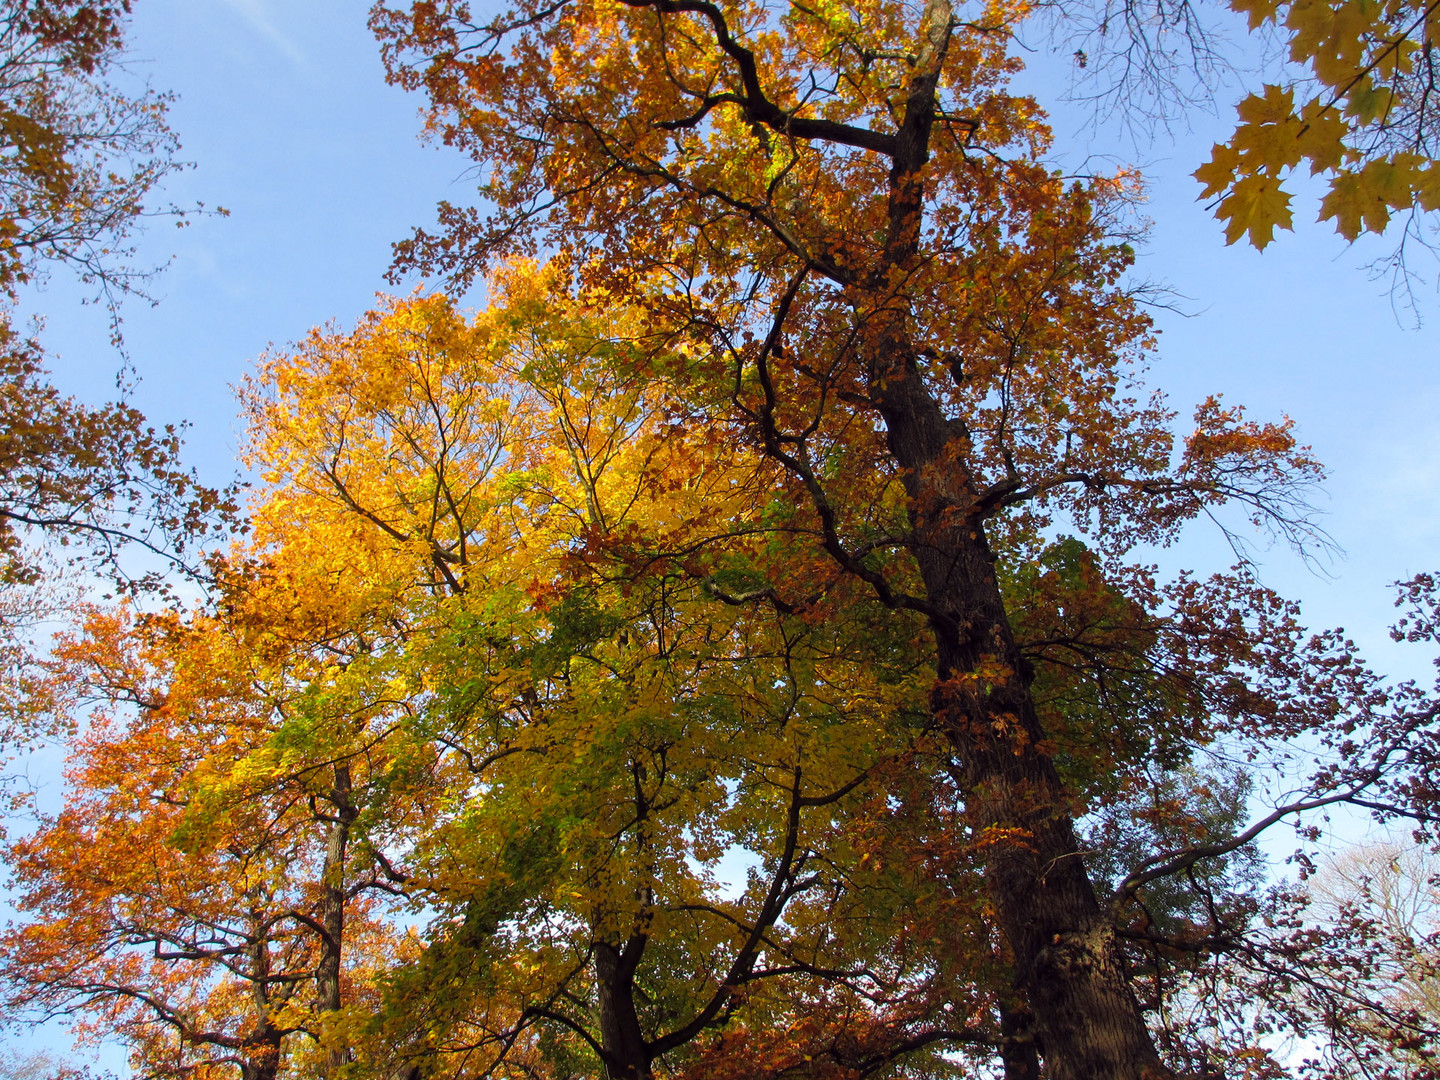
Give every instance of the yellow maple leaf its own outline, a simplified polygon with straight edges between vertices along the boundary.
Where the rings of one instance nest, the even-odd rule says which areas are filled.
[[[1227,190],[1233,182],[1236,170],[1240,163],[1240,154],[1230,145],[1217,143],[1212,148],[1211,159],[1191,174],[1205,186],[1200,198],[1204,199]]]
[[[1247,234],[1251,243],[1260,251],[1272,241],[1275,227],[1291,230],[1292,215],[1289,204],[1291,196],[1282,189],[1275,178],[1262,175],[1244,176],[1235,184],[1230,195],[1222,201],[1216,215],[1226,222],[1225,234],[1227,244],[1232,244]]]
[[[1289,116],[1280,122],[1257,124],[1243,124],[1237,127],[1233,143],[1242,156],[1242,171],[1248,173],[1269,172],[1273,177],[1299,163],[1302,156],[1299,135],[1303,126],[1297,117]]]
[[[1301,128],[1296,134],[1298,149],[1302,157],[1310,161],[1312,174],[1337,169],[1342,162],[1345,152],[1344,139],[1350,129],[1336,108],[1316,98],[1306,103],[1300,111]]]
[[[1420,181],[1420,167],[1425,159],[1415,153],[1399,153],[1367,163],[1361,173],[1363,186],[1380,199],[1391,209],[1399,210],[1408,208],[1413,205],[1416,189]]]
[[[1231,5],[1233,9],[1247,15],[1249,29],[1253,31],[1259,28],[1263,23],[1276,21],[1281,0],[1234,0]]]
[[[1373,226],[1376,221],[1382,229],[1388,220],[1388,209],[1381,198],[1366,189],[1357,173],[1346,170],[1335,178],[1329,191],[1322,201],[1319,221],[1334,219],[1337,231],[1348,240],[1355,240],[1363,230],[1380,231]]]
[[[1263,96],[1254,94],[1248,95],[1236,108],[1242,124],[1247,125],[1283,123],[1294,111],[1293,89],[1267,83],[1263,88]]]
[[[1358,79],[1345,96],[1345,112],[1361,126],[1370,124],[1391,110],[1394,102],[1394,92],[1387,86],[1376,86],[1368,75]]]
[[[1415,194],[1422,209],[1428,212],[1432,212],[1440,208],[1440,165],[1432,165],[1422,171],[1417,172],[1415,184]]]

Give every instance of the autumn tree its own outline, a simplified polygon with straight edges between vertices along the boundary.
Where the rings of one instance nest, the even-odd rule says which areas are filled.
[[[122,523],[143,505],[154,501],[162,509],[150,526],[166,526],[177,534],[214,506],[214,498],[200,498],[177,467],[175,430],[153,431],[136,410],[122,403],[92,409],[62,396],[47,383],[40,347],[13,324],[12,306],[25,287],[64,267],[95,288],[115,316],[120,298],[143,287],[155,270],[134,264],[130,238],[142,218],[158,212],[184,220],[184,211],[151,205],[156,186],[177,167],[178,142],[165,123],[166,98],[147,90],[128,95],[114,83],[129,0],[12,0],[0,10],[0,291],[7,301],[0,324],[0,401],[0,454],[5,486],[0,492],[0,542],[8,581],[30,572],[17,561],[20,530],[36,529],[68,541],[92,542],[107,551],[129,539],[154,542],[158,534],[131,531]],[[176,509],[195,493],[198,505]]]
[[[55,708],[92,707],[88,725],[71,740],[65,807],[6,848],[23,922],[0,939],[0,976],[11,1015],[70,1016],[78,1035],[127,1041],[137,1076],[166,1077],[231,1075],[266,1080],[304,1063],[328,1076],[344,1057],[331,1051],[333,1017],[355,994],[348,981],[368,967],[393,962],[395,941],[374,917],[365,881],[347,847],[364,792],[348,763],[293,775],[257,760],[257,751],[301,702],[265,702],[267,659],[245,645],[243,620],[223,628],[208,620],[138,619],[123,611],[89,616],[84,634],[59,645],[48,662]]]
[[[40,345],[15,325],[14,309],[24,290],[58,267],[74,273],[108,305],[116,328],[119,299],[142,288],[154,271],[134,264],[130,238],[139,221],[153,210],[154,188],[175,167],[178,144],[164,122],[166,99],[147,90],[127,94],[114,83],[129,0],[14,0],[0,7],[0,445],[0,743],[8,752],[40,736],[73,730],[74,717],[58,715],[50,706],[64,699],[34,652],[34,626],[57,609],[49,565],[58,551],[89,558],[130,588],[146,582],[146,574],[118,561],[121,551],[139,545],[174,560],[216,513],[235,509],[227,497],[200,486],[178,463],[179,435],[173,426],[157,431],[125,401],[94,407],[65,396],[50,382]],[[59,881],[61,864],[84,881],[87,869],[45,847],[47,842],[123,863],[135,836],[120,838],[97,823],[79,824],[72,817],[68,837],[36,835],[27,870],[43,878],[56,869],[51,914],[62,923],[77,880]],[[78,937],[36,944],[35,963],[81,941],[121,943],[147,931],[92,923],[69,926]],[[135,813],[134,805],[120,811],[95,795],[88,807],[97,813]],[[91,1002],[120,1000],[96,984]],[[51,965],[46,974],[64,981]]]
[[[9,292],[45,273],[48,265],[67,265],[107,293],[128,291],[148,278],[149,271],[126,263],[126,242],[138,220],[152,209],[147,202],[157,182],[177,167],[173,156],[179,145],[164,123],[166,99],[148,91],[128,96],[109,81],[122,46],[129,0],[10,0],[0,14],[0,100],[3,104],[3,169],[5,193],[0,225],[3,236],[0,283]]]
[[[521,4],[481,21],[463,3],[423,2],[373,13],[393,79],[429,95],[432,133],[473,155],[484,176],[482,207],[441,206],[441,229],[401,245],[399,265],[466,280],[501,259],[545,246],[578,270],[582,295],[643,305],[650,344],[635,371],[775,466],[772,529],[810,537],[815,560],[768,568],[742,599],[779,610],[816,610],[834,590],[861,582],[897,620],[922,619],[936,670],[928,708],[958,757],[967,831],[1032,1024],[1025,1034],[1053,1078],[1167,1076],[1144,1014],[1157,1008],[1119,942],[1116,917],[1167,879],[1242,847],[1270,824],[1334,801],[1355,800],[1421,760],[1398,750],[1430,721],[1424,706],[1392,712],[1343,639],[1306,639],[1291,608],[1239,572],[1163,585],[1129,559],[1137,544],[1173,542],[1186,522],[1239,506],[1263,526],[1301,543],[1313,538],[1303,496],[1320,471],[1285,424],[1256,423],[1212,398],[1197,409],[1192,433],[1177,446],[1165,405],[1138,387],[1150,330],[1121,283],[1132,254],[1111,224],[1128,179],[1069,185],[1042,164],[1049,137],[1032,102],[1006,93],[1008,27],[1024,12],[1003,6],[716,4],[703,0],[635,0],[554,6]],[[1337,760],[1299,782],[1295,800],[1231,836],[1197,819],[1172,848],[1162,833],[1102,902],[1074,831],[1076,815],[1157,767],[1173,774],[1218,742],[1254,743],[1261,754],[1306,731],[1329,740]],[[1074,591],[1034,613],[1009,586],[1046,552],[1055,529],[1072,531],[1090,553],[1049,583]],[[1185,939],[1170,944],[1214,956],[1222,942]],[[1128,702],[1114,697],[1117,670],[1135,681]],[[1395,806],[1420,799],[1423,785],[1392,790]],[[1079,683],[1069,695],[1047,696],[1055,680]],[[658,359],[675,351],[695,359],[665,368]],[[1168,940],[1163,926],[1127,930]],[[1106,724],[1138,739],[1116,744]],[[1040,637],[1023,627],[1053,619]]]
[[[273,487],[257,517],[255,537],[341,597],[373,596],[391,614],[348,669],[390,694],[410,686],[405,713],[359,737],[405,765],[386,785],[392,804],[369,825],[389,880],[431,918],[424,954],[384,978],[387,1009],[359,1035],[360,1063],[383,1073],[401,1066],[421,1074],[649,1077],[660,1065],[708,1076],[828,1069],[847,1076],[905,1067],[931,1076],[942,1052],[994,1052],[1005,1041],[984,979],[958,980],[937,961],[930,934],[972,941],[954,955],[992,963],[978,896],[928,873],[943,858],[913,827],[932,818],[888,805],[902,790],[942,807],[947,801],[923,699],[913,627],[886,625],[862,595],[819,620],[752,606],[730,595],[755,575],[751,564],[797,554],[748,542],[768,502],[765,459],[727,449],[710,430],[663,411],[628,367],[644,324],[637,311],[577,305],[562,274],[514,268],[492,282],[493,306],[471,326],[442,297],[394,304],[348,333],[316,333],[296,350],[271,356],[246,391],[256,458]],[[706,536],[720,506],[729,543],[707,546],[708,573],[643,553]],[[746,885],[729,896],[711,868],[742,850],[754,860]],[[964,984],[983,987],[966,1011],[952,1012]]]
[[[893,626],[868,620],[864,604],[844,619],[787,619],[729,598],[756,552],[732,546],[728,564],[702,582],[665,564],[639,573],[627,553],[654,531],[677,538],[722,497],[735,521],[758,512],[760,458],[742,462],[700,432],[682,441],[615,357],[633,350],[621,317],[576,308],[556,277],[518,269],[502,282],[508,299],[471,326],[441,298],[392,304],[349,334],[317,333],[294,352],[270,357],[246,392],[255,456],[270,484],[256,500],[253,542],[212,563],[212,608],[142,618],[100,612],[49,661],[49,707],[66,719],[89,698],[99,709],[71,744],[70,796],[63,812],[8,848],[26,921],[3,942],[10,1006],[81,1016],[83,1031],[120,1035],[147,1076],[200,1070],[253,1077],[400,1067],[440,1075],[569,1075],[575,1067],[640,1078],[658,1061],[713,1076],[731,1069],[943,1072],[940,1052],[992,1053],[1004,1041],[986,979],[956,979],[929,942],[971,938],[954,956],[991,960],[979,896],[930,872],[953,852],[912,828],[950,811],[936,758],[912,632],[876,651]],[[422,953],[380,927],[372,894],[388,892],[429,924]],[[729,895],[710,868],[739,849],[757,863],[739,895]],[[963,986],[981,987],[969,1010],[952,1015]],[[580,558],[586,536],[616,545]]]
[[[948,1076],[961,1062],[1011,1079],[1055,1071],[1047,1033],[983,878],[1025,838],[997,824],[974,828],[970,772],[930,707],[935,642],[918,614],[895,613],[874,597],[874,583],[838,569],[812,527],[798,527],[778,463],[676,392],[704,369],[694,346],[656,354],[651,311],[581,303],[562,268],[511,267],[491,281],[492,309],[471,322],[441,298],[394,302],[350,332],[322,331],[266,360],[245,392],[254,461],[265,472],[251,542],[215,564],[214,607],[144,620],[96,614],[87,635],[57,653],[56,691],[97,695],[115,718],[78,742],[69,809],[10,852],[35,919],[7,941],[14,1002],[83,1010],[137,1045],[137,1061],[156,1073],[203,1065],[257,1075]],[[1184,579],[1163,589],[1084,544],[1038,538],[998,586],[1015,613],[1035,714],[1054,733],[1044,749],[1071,804],[1088,810],[1089,867],[1109,891],[1107,927],[1127,986],[1157,1026],[1165,1058],[1200,1073],[1225,1060],[1266,1060],[1265,1033],[1339,1016],[1338,980],[1287,1011],[1274,982],[1342,969],[1352,955],[1294,923],[1288,894],[1263,895],[1245,844],[1271,821],[1348,798],[1407,808],[1397,747],[1424,759],[1429,700],[1418,688],[1394,692],[1390,714],[1342,640],[1306,640],[1291,608],[1243,581]],[[1391,725],[1311,779],[1311,792],[1247,826],[1243,783],[1206,766],[1198,746],[1221,743],[1222,758],[1304,732],[1344,739],[1380,719]],[[904,513],[891,476],[845,475],[876,513]],[[426,926],[400,935],[369,896],[388,894]],[[742,889],[726,889],[713,872],[728,854],[749,853]],[[117,852],[145,851],[136,877]]]
[[[14,324],[14,306],[24,290],[60,267],[76,274],[118,316],[118,301],[143,287],[154,270],[135,264],[130,238],[141,219],[157,210],[151,201],[157,184],[176,167],[177,141],[165,123],[166,98],[146,90],[128,94],[114,83],[129,0],[13,0],[0,9],[0,293],[0,596],[0,639],[4,640],[7,717],[20,715],[30,694],[27,628],[48,601],[33,587],[43,578],[39,546],[48,543],[97,558],[130,586],[144,573],[115,561],[120,550],[135,544],[175,556],[221,507],[234,508],[226,497],[201,487],[179,464],[177,428],[153,429],[138,411],[123,401],[94,407],[65,396],[51,384],[40,344]]]

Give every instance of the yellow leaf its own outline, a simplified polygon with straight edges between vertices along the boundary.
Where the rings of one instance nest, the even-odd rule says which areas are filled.
[[[1227,190],[1234,181],[1235,172],[1240,162],[1240,154],[1231,146],[1217,143],[1213,147],[1210,161],[1198,168],[1192,175],[1205,186],[1200,198],[1206,198]]]
[[[1428,212],[1432,212],[1440,208],[1440,165],[1432,165],[1416,175],[1415,194],[1421,208]]]
[[[1302,157],[1310,161],[1312,174],[1337,169],[1342,162],[1345,150],[1344,139],[1350,129],[1335,107],[1322,104],[1319,99],[1313,99],[1303,107],[1300,114],[1301,128],[1297,133],[1298,146]]]
[[[1388,211],[1383,202],[1372,193],[1366,193],[1358,175],[1349,170],[1338,175],[1331,185],[1330,191],[1322,201],[1319,220],[1335,220],[1337,231],[1348,240],[1353,240],[1376,219],[1377,210],[1388,221]]]
[[[1237,112],[1242,124],[1275,124],[1282,123],[1293,114],[1293,89],[1268,84],[1263,87],[1263,97],[1252,93],[1237,106]]]
[[[1227,223],[1225,231],[1227,244],[1232,244],[1248,233],[1251,244],[1261,250],[1272,241],[1275,227],[1291,229],[1290,195],[1283,190],[1275,178],[1264,176],[1245,176],[1236,183],[1231,194],[1221,204],[1216,214]]]
[[[1381,115],[1390,112],[1394,97],[1393,92],[1385,86],[1376,87],[1368,76],[1359,79],[1346,96],[1346,105],[1345,112],[1360,125],[1367,125],[1376,121]]]
[[[1276,21],[1281,0],[1234,0],[1231,5],[1234,10],[1245,13],[1248,19],[1248,27],[1252,31],[1260,27],[1263,23]]]
[[[1367,163],[1361,174],[1363,185],[1390,208],[1397,210],[1409,208],[1414,203],[1414,192],[1419,180],[1418,166],[1424,160],[1417,155],[1405,153]]]

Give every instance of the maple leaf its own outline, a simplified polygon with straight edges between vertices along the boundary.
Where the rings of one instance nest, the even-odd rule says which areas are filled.
[[[1310,160],[1312,175],[1324,171],[1333,171],[1339,168],[1346,154],[1345,139],[1350,130],[1336,108],[1317,99],[1307,102],[1300,112],[1301,127],[1296,136],[1300,158]]]
[[[1245,14],[1251,31],[1275,23],[1288,49],[1289,61],[1303,70],[1303,77],[1289,85],[1265,84],[1238,103],[1235,131],[1194,174],[1204,187],[1203,199],[1222,194],[1247,177],[1265,175],[1282,184],[1289,171],[1308,161],[1311,175],[1329,174],[1333,179],[1349,168],[1362,172],[1376,166],[1363,183],[1392,210],[1416,206],[1430,212],[1428,167],[1434,162],[1434,112],[1428,105],[1440,91],[1433,65],[1417,63],[1417,57],[1428,56],[1439,23],[1434,7],[1416,0],[1231,0],[1231,9]],[[1231,244],[1240,235],[1269,236],[1284,217],[1274,190],[1251,184],[1244,198],[1223,200],[1215,207]],[[1343,221],[1338,230],[1350,239],[1365,231],[1383,231],[1390,217],[1357,193],[1351,179],[1335,186],[1321,219]],[[1399,161],[1396,146],[1419,158],[1412,168]],[[1237,216],[1255,215],[1256,229],[1236,225]],[[1296,89],[1304,84],[1307,95],[1296,113]],[[1381,168],[1387,160],[1398,168],[1391,173]]]
[[[1279,11],[1283,0],[1234,0],[1232,5],[1234,9],[1247,15],[1249,29],[1253,31],[1265,23],[1277,21]]]
[[[1250,94],[1235,107],[1242,126],[1274,125],[1283,124],[1293,113],[1294,88],[1268,84],[1263,87],[1262,95]]]
[[[1416,189],[1415,193],[1417,202],[1426,212],[1432,212],[1440,208],[1440,168],[1433,163],[1422,169],[1417,171]]]
[[[1229,194],[1221,203],[1216,213],[1226,222],[1225,237],[1229,245],[1246,236],[1257,249],[1262,250],[1272,241],[1275,227],[1290,229],[1292,220],[1290,205],[1291,196],[1281,188],[1278,182],[1268,176],[1248,175],[1237,181]]]
[[[1380,194],[1367,186],[1362,172],[1344,170],[1332,180],[1329,190],[1322,201],[1318,220],[1335,220],[1336,231],[1349,240],[1355,240],[1364,230],[1381,231],[1389,221],[1389,210]]]
[[[1228,190],[1232,184],[1241,161],[1240,153],[1232,145],[1216,143],[1213,147],[1210,161],[1198,168],[1192,175],[1204,185],[1200,198],[1206,198]]]

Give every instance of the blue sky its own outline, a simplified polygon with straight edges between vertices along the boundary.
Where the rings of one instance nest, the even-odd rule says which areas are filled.
[[[233,472],[238,428],[230,389],[269,343],[284,344],[329,319],[349,324],[383,289],[391,242],[431,219],[436,199],[466,197],[465,161],[417,142],[419,102],[386,85],[360,0],[138,0],[131,38],[130,72],[180,96],[170,118],[196,168],[169,183],[170,199],[229,207],[230,217],[204,219],[181,231],[156,223],[142,239],[142,257],[174,262],[158,284],[159,306],[129,305],[125,311],[127,341],[141,380],[134,399],[155,421],[190,420],[190,459],[214,482]],[[1161,345],[1151,377],[1183,415],[1209,392],[1246,404],[1258,418],[1290,414],[1332,473],[1320,502],[1328,511],[1327,526],[1347,555],[1318,576],[1280,548],[1263,555],[1265,580],[1302,601],[1313,625],[1344,625],[1385,668],[1423,675],[1429,658],[1395,650],[1384,634],[1393,612],[1388,582],[1440,564],[1440,371],[1436,361],[1440,298],[1433,289],[1421,295],[1425,329],[1402,327],[1384,287],[1358,268],[1384,244],[1347,245],[1314,220],[1314,201],[1299,208],[1296,229],[1263,253],[1223,244],[1220,227],[1195,200],[1199,188],[1188,176],[1231,120],[1231,91],[1217,117],[1196,116],[1192,132],[1138,150],[1068,116],[1058,121],[1060,141],[1078,158],[1087,149],[1138,158],[1147,164],[1153,228],[1138,269],[1184,296],[1189,318],[1160,311]],[[34,303],[46,315],[56,377],[61,386],[96,402],[112,391],[117,357],[107,345],[104,313],[79,306],[76,287],[58,278]],[[1225,547],[1201,529],[1164,562],[1216,569],[1228,561]]]

